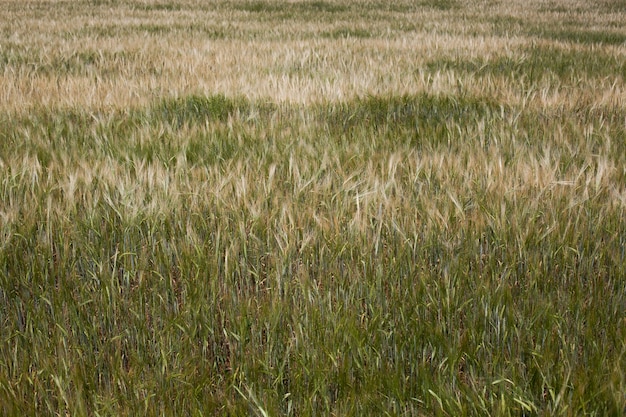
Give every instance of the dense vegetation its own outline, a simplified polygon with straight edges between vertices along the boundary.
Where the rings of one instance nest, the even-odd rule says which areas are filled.
[[[0,23],[0,261],[0,415],[8,415],[529,415],[622,415],[626,410],[626,91],[624,9],[617,2],[472,2],[464,0],[379,2],[350,0],[316,1],[0,1],[8,17]]]

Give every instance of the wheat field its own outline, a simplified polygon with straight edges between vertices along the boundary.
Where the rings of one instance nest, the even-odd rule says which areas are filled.
[[[626,5],[620,0],[396,0],[0,0],[0,325],[0,416],[69,415],[447,416],[619,416],[626,413]]]

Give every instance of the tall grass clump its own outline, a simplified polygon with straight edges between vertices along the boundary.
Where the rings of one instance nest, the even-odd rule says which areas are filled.
[[[614,6],[577,4],[577,8],[528,10],[527,3],[492,4],[495,19],[557,24],[585,18],[591,26],[614,25],[609,38],[538,35],[521,26],[508,38],[465,2],[380,4],[343,1],[306,2],[226,1],[209,4],[187,0],[178,2],[97,2],[88,7],[95,20],[85,20],[86,4],[5,3],[9,39],[0,48],[0,198],[0,415],[457,415],[461,416],[622,415],[626,409],[626,113],[623,98],[624,78]],[[158,35],[138,27],[165,27]],[[206,38],[198,38],[197,24],[208,30]]]

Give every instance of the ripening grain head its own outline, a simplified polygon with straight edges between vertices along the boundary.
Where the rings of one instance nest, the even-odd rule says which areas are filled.
[[[330,14],[327,18],[310,21],[305,16],[321,10],[298,3],[277,7],[273,2],[266,16],[245,2],[234,9],[221,3],[182,2],[173,10],[137,6],[112,8],[96,5],[88,16],[64,3],[48,7],[45,13],[55,12],[47,19],[42,19],[38,7],[10,10],[4,29],[11,34],[2,44],[2,66],[0,82],[5,110],[27,109],[38,104],[93,108],[117,108],[148,103],[156,97],[219,93],[246,98],[305,104],[344,100],[369,94],[453,94],[460,90],[475,95],[502,97],[507,104],[516,105],[531,98],[540,107],[574,108],[581,100],[598,105],[623,105],[624,55],[619,40],[623,34],[615,33],[615,42],[596,47],[593,27],[614,23],[614,15],[591,15],[585,30],[564,28],[562,33],[546,31],[539,18],[554,19],[545,6],[535,5],[530,16],[510,5],[495,5],[489,16],[472,16],[463,21],[456,13],[466,15],[468,10],[454,7],[445,14],[408,3],[396,5],[397,10],[378,4],[353,5],[322,11]],[[365,27],[361,32],[342,31],[348,21],[351,27]],[[581,41],[573,45],[562,42],[567,35]],[[596,85],[601,88],[571,89],[582,84]],[[264,16],[272,22],[273,30],[267,31]],[[572,62],[585,64],[573,72]],[[538,80],[529,79],[531,74],[544,74]],[[66,17],[56,21],[54,15]]]

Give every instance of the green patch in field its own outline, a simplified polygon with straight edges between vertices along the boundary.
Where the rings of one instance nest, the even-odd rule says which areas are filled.
[[[142,32],[145,27],[143,24],[131,25],[123,25],[112,23],[103,23],[99,22],[96,24],[86,26],[77,31],[76,35],[81,37],[86,36],[93,36],[99,38],[122,38],[131,36]]]
[[[118,71],[126,65],[133,59],[133,54],[125,51],[83,50],[85,51],[78,51],[66,56],[56,56],[49,62],[44,64],[39,68],[39,72],[58,75],[86,75],[92,73],[96,73],[99,75],[106,75],[114,73]]]
[[[123,115],[118,114],[102,116],[77,109],[59,109],[53,110],[37,107],[30,110],[28,114],[20,117],[2,118],[2,130],[0,137],[2,144],[0,149],[4,150],[6,145],[12,150],[27,154],[36,155],[44,168],[52,161],[58,159],[59,155],[65,155],[72,158],[76,155],[83,157],[91,155],[110,155],[115,154],[114,149],[119,145],[123,145],[125,141],[120,142],[110,139],[114,137],[125,137],[134,131],[139,123],[127,114]]]
[[[518,17],[512,16],[497,16],[493,17],[490,17],[485,20],[491,26],[491,30],[494,35],[507,37],[521,33],[524,31],[528,24],[526,20]]]
[[[151,11],[179,11],[183,8],[181,4],[169,2],[158,3],[136,2],[130,6],[133,10]]]
[[[131,34],[136,33],[159,36],[174,33],[186,33],[184,34],[194,33],[201,34],[203,38],[212,39],[222,39],[228,37],[232,37],[233,33],[228,33],[222,28],[215,28],[203,24],[193,23],[188,24],[141,24],[134,26],[126,27],[121,30],[127,32],[127,36]]]
[[[538,10],[543,13],[551,13],[570,14],[574,15],[587,12],[588,8],[578,6],[580,7],[552,2],[554,3],[549,3],[541,6]]]
[[[39,55],[39,51],[19,45],[11,43],[5,43],[4,45],[0,45],[0,70],[3,70],[8,67],[16,68],[22,66],[35,64],[40,60]]]
[[[349,28],[341,28],[330,31],[324,32],[320,35],[325,38],[336,39],[361,38],[370,38],[374,35],[368,30],[356,28]]]
[[[213,96],[188,96],[180,98],[164,99],[159,102],[151,108],[148,112],[150,118],[176,126],[182,126],[188,124],[204,123],[210,120],[227,121],[229,116],[238,111],[243,110],[249,105],[242,101],[236,101],[221,95]]]
[[[424,94],[415,96],[371,96],[320,108],[317,112],[322,128],[330,133],[331,137],[353,140],[365,135],[371,138],[366,148],[377,151],[402,143],[412,146],[430,146],[449,145],[452,138],[459,138],[460,132],[451,128],[455,126],[469,127],[479,121],[493,117],[500,109],[500,104],[481,98],[446,96],[435,96]]]
[[[236,150],[250,145],[248,136],[242,133],[234,137],[229,136],[224,124],[231,117],[245,117],[251,105],[243,100],[232,100],[220,95],[206,97],[194,96],[180,98],[164,99],[145,108],[138,108],[123,112],[116,112],[105,114],[85,112],[77,109],[56,110],[52,111],[40,108],[32,109],[29,114],[18,118],[4,117],[0,118],[1,125],[0,138],[2,142],[1,150],[11,149],[35,156],[44,168],[64,154],[74,157],[92,155],[107,155],[120,160],[140,158],[149,162],[157,160],[168,164],[183,153],[190,163],[204,162],[209,163],[231,159]],[[180,129],[193,128],[189,136],[182,139]]]
[[[331,2],[317,0],[315,1],[307,1],[300,3],[296,3],[298,8],[299,9],[305,11],[332,13],[344,12],[344,11],[348,10],[348,6]]]
[[[545,39],[558,40],[556,41],[584,44],[595,44],[618,45],[626,44],[626,33],[610,31],[602,31],[580,30],[576,29],[568,30],[559,30],[537,28],[529,33]]]
[[[421,0],[415,1],[409,0],[407,1],[379,1],[367,2],[361,5],[360,6],[362,10],[386,12],[399,13],[410,13],[415,12],[421,9],[432,9],[440,11],[447,11],[461,8],[461,3],[457,0]]]
[[[133,32],[137,32],[142,33],[153,35],[165,35],[170,33],[175,30],[171,25],[167,24],[147,23],[143,23],[133,28]]]
[[[602,8],[602,10],[608,13],[626,13],[626,2],[622,0],[606,0],[598,3]],[[591,4],[596,4],[595,2]]]
[[[226,161],[236,156],[239,149],[244,149],[236,139],[228,136],[224,131],[217,134],[207,134],[197,135],[191,139],[185,146],[185,156],[188,163],[193,164],[207,164],[211,165],[220,162]]]
[[[89,0],[89,3],[94,6],[117,6],[119,5],[121,1],[119,0]]]
[[[158,132],[149,129],[148,133],[142,133],[144,138],[136,140],[130,140],[131,145],[118,150],[118,154],[129,161],[140,160],[149,164],[157,161],[165,166],[172,166],[182,157],[189,165],[213,165],[217,163],[223,163],[233,158],[246,155],[254,150],[254,142],[246,135],[241,134],[236,137],[230,134],[227,129],[218,128],[210,129],[200,129],[189,132],[164,131]]]
[[[513,36],[526,36],[585,45],[601,44],[608,45],[623,45],[626,41],[626,34],[622,29],[622,24],[609,24],[602,30],[592,30],[584,29],[584,24],[578,19],[574,19],[564,22],[560,26],[550,25],[539,25],[527,19],[513,16],[497,16],[484,19],[491,27],[491,33],[498,36],[510,37]]]
[[[254,13],[286,13],[290,14],[297,13],[338,13],[348,11],[348,6],[331,2],[323,1],[312,1],[284,2],[258,0],[256,1],[250,1],[235,5],[234,7],[239,10]]]
[[[419,7],[424,7],[442,11],[446,11],[458,9],[462,6],[457,0],[423,0],[418,2]]]
[[[483,76],[494,76],[512,78],[524,78],[532,82],[538,81],[545,77],[555,77],[563,81],[575,81],[583,77],[599,78],[608,77],[621,77],[626,78],[626,63],[617,57],[591,50],[568,50],[556,47],[547,46],[525,48],[520,55],[513,57],[505,56],[487,60],[483,59],[470,60],[444,59],[430,62],[426,66],[429,71],[444,71],[449,70],[465,72]]]
[[[100,38],[110,38],[127,37],[135,35],[144,35],[157,36],[166,35],[174,33],[189,34],[198,34],[207,39],[219,39],[240,37],[242,31],[236,31],[231,28],[227,28],[194,22],[189,24],[180,24],[176,23],[168,24],[158,24],[144,23],[129,25],[99,24],[85,27],[75,32],[67,32],[66,37],[70,38],[78,36],[92,36]]]
[[[10,46],[0,50],[0,69],[9,68],[18,71],[25,71],[29,73],[60,76],[69,75],[83,75],[96,74],[100,76],[104,76],[118,72],[136,58],[132,52],[124,51],[114,51],[89,49],[76,51],[70,54],[49,55],[38,49],[33,49],[14,46]]]
[[[561,79],[569,79],[576,80],[583,76],[592,78],[613,77],[621,76],[626,78],[626,62],[618,57],[589,49],[581,50],[569,50],[556,47],[533,47],[527,48],[524,52],[520,68],[516,71],[521,74],[530,74],[530,79],[535,74],[543,72],[551,72]]]
[[[617,14],[626,12],[626,3],[622,0],[605,0],[590,2],[573,4],[568,2],[561,2],[557,0],[555,1],[550,1],[543,4],[537,10],[542,13],[556,13],[569,16],[582,16],[586,14],[592,14],[595,16],[605,16],[613,13]]]
[[[165,137],[137,145],[135,151],[140,156],[144,155],[166,162],[175,158],[182,152],[189,163],[194,164],[200,163],[211,164],[228,160],[232,158],[242,151],[246,154],[255,151],[254,142],[242,128],[246,121],[261,118],[260,123],[266,122],[270,112],[276,111],[270,104],[256,106],[244,99],[231,99],[222,95],[206,96],[197,96],[193,95],[179,98],[164,99],[144,109],[136,109],[131,117],[138,126],[147,126],[151,130],[163,127],[178,139]],[[234,134],[225,125],[231,119],[240,129],[239,134]],[[191,128],[189,132],[180,133],[180,129]],[[181,134],[186,137],[180,139]]]
[[[256,13],[271,13],[280,12],[284,10],[284,8],[275,3],[263,1],[252,1],[241,4],[235,6],[236,9],[247,12]]]

